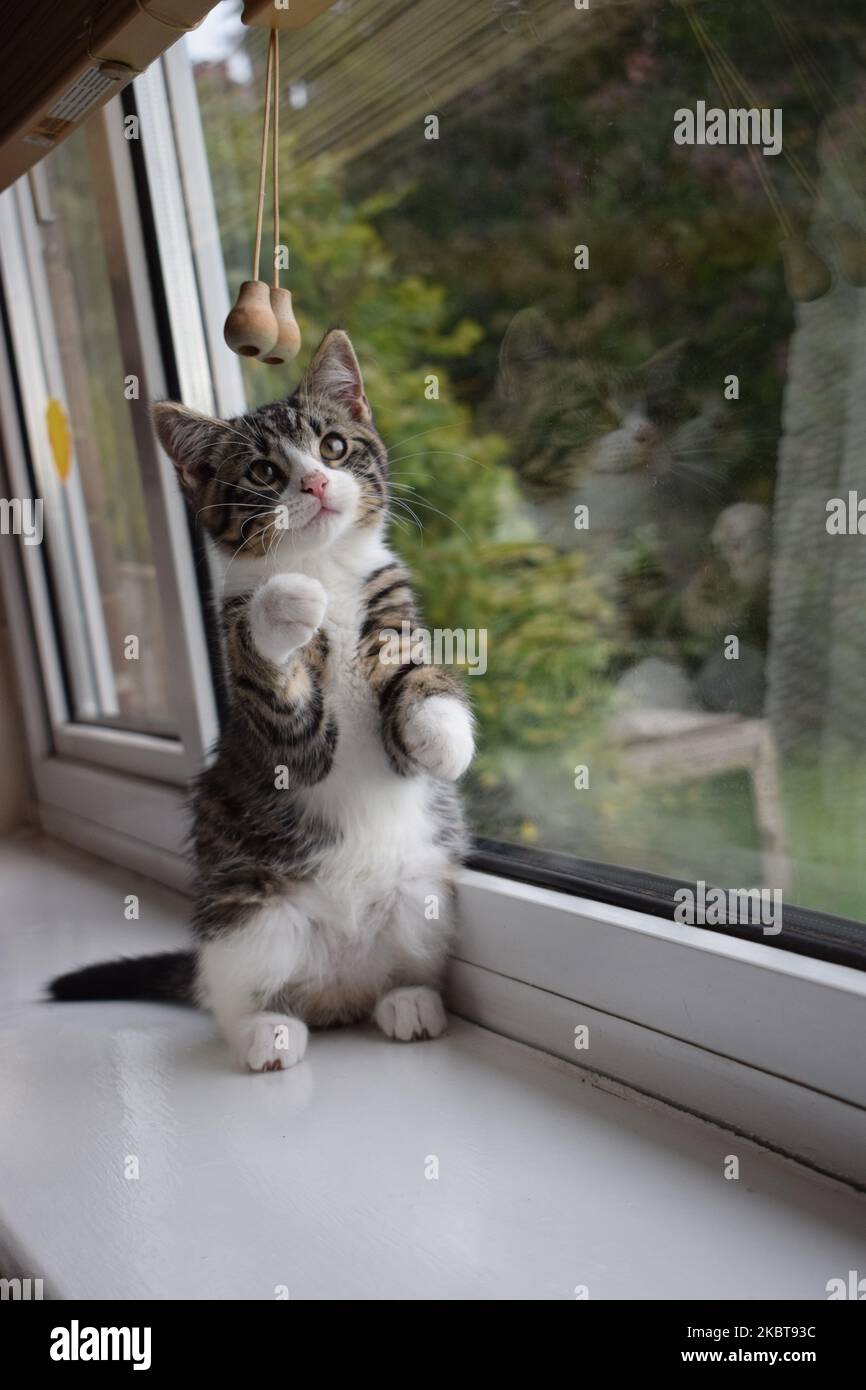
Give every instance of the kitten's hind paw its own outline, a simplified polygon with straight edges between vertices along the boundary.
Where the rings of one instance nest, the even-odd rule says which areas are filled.
[[[439,992],[425,986],[394,988],[379,999],[374,1011],[374,1020],[387,1037],[402,1041],[410,1041],[422,1038],[436,1038],[444,1032],[447,1026],[447,1018]]]

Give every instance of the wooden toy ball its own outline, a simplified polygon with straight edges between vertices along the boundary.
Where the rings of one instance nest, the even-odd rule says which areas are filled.
[[[294,315],[291,291],[277,287],[271,287],[269,298],[269,307],[277,330],[275,339],[270,349],[260,354],[260,359],[268,364],[275,365],[285,364],[295,358],[300,350],[301,342],[300,330]]]
[[[264,282],[257,280],[247,280],[241,285],[237,299],[225,322],[224,337],[229,348],[240,356],[266,359],[266,355],[275,347],[279,334],[279,325],[271,304],[271,291]]]

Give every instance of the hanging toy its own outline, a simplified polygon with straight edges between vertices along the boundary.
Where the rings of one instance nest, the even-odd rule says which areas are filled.
[[[832,286],[832,275],[826,264],[802,237],[792,232],[782,243],[785,284],[791,297],[798,302],[811,302],[824,296]]]
[[[242,283],[236,301],[225,322],[224,337],[229,348],[240,356],[257,359],[270,365],[282,365],[292,360],[300,349],[301,335],[293,310],[291,293],[279,285],[279,51],[277,29],[271,29],[268,49],[265,100],[262,133],[255,240],[251,279]],[[274,244],[272,282],[270,287],[259,278],[269,128],[272,98],[273,104],[272,185],[273,203],[273,234]]]

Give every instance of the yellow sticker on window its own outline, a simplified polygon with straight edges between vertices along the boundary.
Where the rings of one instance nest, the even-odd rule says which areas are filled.
[[[46,410],[46,423],[56,471],[61,481],[66,482],[71,471],[72,453],[72,443],[67,414],[62,404],[56,398],[49,398]]]

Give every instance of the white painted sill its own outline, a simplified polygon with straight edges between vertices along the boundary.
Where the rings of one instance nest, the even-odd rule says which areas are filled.
[[[460,887],[460,932],[452,975],[451,1004],[463,1017],[730,1128],[854,1186],[866,1187],[866,973],[620,908],[466,870]],[[49,756],[33,759],[42,825],[51,834],[180,889],[188,887],[190,870],[181,852],[187,829],[184,799],[178,789]],[[575,1028],[588,1027],[589,1048],[575,1049]]]
[[[189,1010],[153,1005],[105,1004],[51,1006],[38,1002],[44,980],[55,972],[110,953],[172,948],[185,940],[186,901],[156,883],[47,840],[33,837],[0,845],[4,911],[0,939],[0,1273],[45,1280],[46,1295],[71,1299],[272,1299],[286,1290],[292,1299],[574,1299],[583,1288],[591,1299],[825,1299],[827,1282],[866,1265],[866,1202],[860,1194],[703,1121],[647,1100],[569,1063],[459,1019],[435,1044],[393,1045],[367,1026],[314,1034],[307,1060],[291,1072],[254,1077],[235,1072],[208,1019]],[[123,899],[133,891],[141,900],[140,921],[124,920]],[[484,966],[457,965],[457,996],[472,976]],[[736,1157],[739,1179],[724,1178]]]

